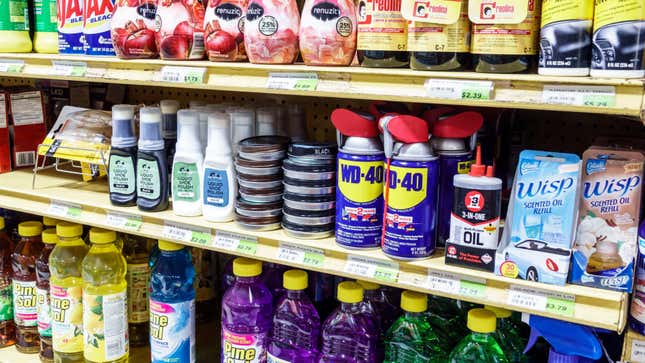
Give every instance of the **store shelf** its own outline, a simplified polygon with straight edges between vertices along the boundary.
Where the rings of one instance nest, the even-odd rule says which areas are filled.
[[[0,363],[41,363],[38,354],[27,354],[21,353],[16,350],[15,346],[0,349]],[[128,363],[145,363],[150,362],[150,353],[148,348],[135,348],[131,349]]]
[[[630,363],[645,363],[645,336],[638,333],[631,329],[628,329],[625,335],[623,346],[621,362]]]
[[[645,120],[643,80],[603,79],[584,77],[552,77],[529,74],[486,74],[470,72],[428,72],[405,69],[387,69],[352,67],[312,67],[301,65],[260,65],[245,63],[219,63],[204,61],[123,60],[113,57],[92,57],[86,56],[34,54],[0,54],[0,69],[6,70],[0,76],[13,77],[40,78],[196,89],[206,89],[226,91],[311,96],[333,98],[379,100],[480,106],[596,113],[629,116]],[[488,99],[461,99],[461,93],[457,91],[459,99],[440,97],[436,88],[430,89],[424,85],[428,79],[448,79],[447,87],[461,87],[453,81],[492,81],[493,90]],[[565,101],[574,104],[553,104],[545,99],[544,86],[573,86],[569,92],[560,92],[558,98],[589,92],[590,88],[601,86],[612,87],[613,92],[607,107],[581,105],[572,99]],[[315,87],[308,89],[277,89],[267,87],[271,73],[283,74],[286,72],[316,74],[318,81]],[[202,78],[192,79],[191,83],[163,81],[164,66],[186,67],[204,73]],[[68,65],[53,62],[77,62],[75,71]],[[7,67],[12,60],[20,63],[18,67]]]
[[[573,285],[556,286],[506,278],[483,272],[446,265],[441,252],[428,260],[408,262],[395,261],[387,257],[379,250],[348,250],[337,245],[332,238],[317,240],[302,240],[289,237],[283,231],[255,232],[243,230],[234,223],[210,223],[199,217],[179,217],[168,211],[153,213],[139,212],[136,207],[114,207],[109,202],[106,183],[101,181],[85,183],[72,176],[51,173],[39,174],[35,188],[31,189],[32,173],[28,169],[0,175],[0,207],[97,226],[157,239],[164,237],[183,244],[236,255],[252,257],[262,260],[353,278],[360,278],[383,284],[484,304],[488,304],[622,332],[626,321],[628,301],[628,294]],[[174,233],[174,237],[168,237],[167,233]]]

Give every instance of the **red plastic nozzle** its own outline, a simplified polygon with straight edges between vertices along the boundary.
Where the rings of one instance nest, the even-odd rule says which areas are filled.
[[[482,145],[478,144],[476,150],[476,160],[475,164],[472,164],[470,170],[469,175],[477,177],[480,177],[486,175],[486,165],[482,165],[481,152],[481,146]]]

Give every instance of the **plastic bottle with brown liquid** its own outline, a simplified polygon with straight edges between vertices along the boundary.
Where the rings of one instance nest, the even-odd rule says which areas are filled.
[[[38,330],[40,337],[40,352],[39,357],[42,363],[53,363],[53,357],[50,299],[50,280],[49,257],[55,246],[58,241],[58,237],[55,228],[48,228],[43,231],[41,235],[44,246],[36,261],[37,297]]]
[[[13,319],[13,306],[11,254],[14,252],[14,243],[8,236],[5,230],[5,219],[0,216],[0,348],[10,346],[15,344],[15,325]]]
[[[150,274],[148,240],[141,237],[129,236],[125,236],[123,250],[123,254],[127,263],[127,271],[126,275],[127,287],[127,299],[129,330],[129,343],[131,347],[144,346],[149,343],[149,308],[148,285]]]

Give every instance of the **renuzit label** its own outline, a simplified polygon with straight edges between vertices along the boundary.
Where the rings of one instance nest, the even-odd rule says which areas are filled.
[[[57,0],[57,7],[58,38],[59,42],[59,53],[70,54],[84,54],[84,23],[83,0]]]
[[[115,8],[114,0],[85,0],[84,13],[84,31],[85,41],[84,48],[85,54],[92,55],[115,55],[110,32],[110,25]]]

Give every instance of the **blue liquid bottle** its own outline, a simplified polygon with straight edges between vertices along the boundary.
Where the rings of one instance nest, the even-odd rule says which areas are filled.
[[[180,362],[185,363],[192,363],[196,362],[195,335],[195,292],[193,284],[195,273],[190,252],[188,248],[178,244],[160,240],[158,244],[159,254],[152,268],[150,280],[150,343],[152,359],[152,363]]]

